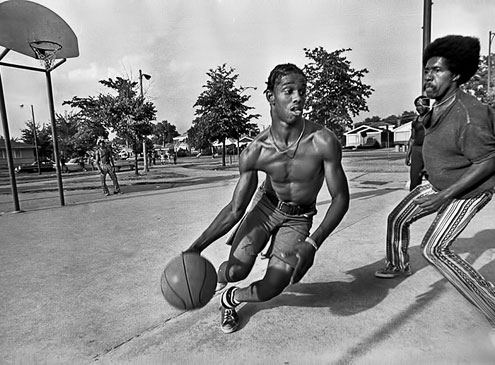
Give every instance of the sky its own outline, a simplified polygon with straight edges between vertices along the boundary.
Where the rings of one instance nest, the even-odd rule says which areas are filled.
[[[368,100],[369,112],[360,114],[352,120],[357,123],[370,116],[385,117],[414,109],[413,99],[421,93],[421,58],[423,38],[423,0],[96,0],[38,0],[37,3],[50,9],[67,22],[77,36],[80,55],[67,61],[51,73],[56,113],[61,114],[72,110],[62,102],[77,97],[87,97],[110,92],[99,80],[121,77],[139,81],[139,70],[151,76],[150,80],[143,79],[144,95],[157,106],[157,121],[166,120],[176,126],[179,133],[184,133],[191,127],[194,116],[194,104],[208,79],[207,72],[225,64],[239,74],[237,87],[253,87],[244,91],[252,96],[248,104],[262,117],[257,121],[261,129],[270,126],[269,107],[263,93],[269,73],[277,64],[291,62],[302,68],[309,60],[304,56],[304,49],[322,47],[329,52],[344,48],[352,49],[344,54],[353,68],[370,70],[362,81],[376,90]],[[20,131],[31,118],[31,104],[34,108],[36,123],[50,123],[46,81],[43,73],[0,66],[10,137],[21,137]],[[487,55],[489,31],[495,31],[495,0],[435,0],[432,7],[431,40],[450,34],[473,35],[481,40],[481,55]],[[39,61],[12,51],[1,61],[38,67]]]

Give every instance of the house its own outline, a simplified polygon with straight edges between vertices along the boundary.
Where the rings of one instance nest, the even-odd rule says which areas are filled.
[[[386,125],[378,127],[374,127],[366,125],[362,125],[344,133],[345,141],[345,147],[364,147],[368,146],[371,147],[375,146],[380,147],[385,147],[393,145],[394,141],[393,137],[393,133],[390,126]]]
[[[248,145],[249,144],[255,139],[247,135],[243,135],[239,140],[239,142],[240,148],[241,148]]]
[[[12,154],[13,158],[14,166],[17,166],[23,164],[28,164],[33,162],[36,160],[35,155],[35,146],[33,145],[17,142],[11,141]],[[5,140],[0,138],[0,169],[4,169],[8,168],[7,155]]]
[[[408,142],[411,136],[411,126],[412,122],[408,122],[398,127],[393,130],[394,137],[394,141],[396,145],[404,146],[408,144]]]
[[[180,152],[178,151],[182,150],[188,153],[191,153],[191,147],[189,143],[187,132],[177,137],[173,137],[174,148],[175,152]]]
[[[237,148],[238,146],[240,151],[241,151],[249,144],[255,139],[247,135],[242,135],[240,139],[239,140],[232,138],[227,138],[225,141],[225,145],[227,149],[227,153],[237,153]],[[217,141],[212,144],[212,145],[217,152],[219,154],[223,145],[222,141]]]

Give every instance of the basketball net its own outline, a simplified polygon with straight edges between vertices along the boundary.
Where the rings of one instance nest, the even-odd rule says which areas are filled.
[[[36,59],[38,59],[43,67],[48,71],[53,65],[56,57],[56,53],[63,47],[61,45],[55,42],[49,41],[34,41],[30,43],[30,45],[36,55]]]

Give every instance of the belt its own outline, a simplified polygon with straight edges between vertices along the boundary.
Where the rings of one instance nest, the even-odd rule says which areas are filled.
[[[278,198],[275,194],[265,191],[265,195],[272,204],[279,210],[286,214],[291,215],[299,215],[311,212],[315,210],[315,204],[307,205],[298,205],[281,201]]]

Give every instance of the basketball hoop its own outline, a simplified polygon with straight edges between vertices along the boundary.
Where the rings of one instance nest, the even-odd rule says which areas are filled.
[[[31,47],[35,53],[36,57],[40,62],[43,67],[48,70],[52,67],[55,60],[56,54],[62,47],[61,45],[55,42],[51,41],[34,41],[29,43]]]

